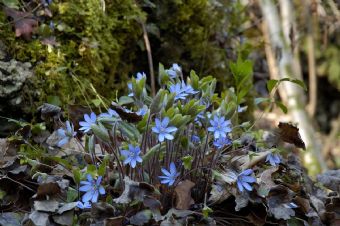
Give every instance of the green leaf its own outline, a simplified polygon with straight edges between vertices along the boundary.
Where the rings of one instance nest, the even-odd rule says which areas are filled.
[[[255,105],[258,105],[263,102],[271,102],[271,99],[269,98],[265,98],[259,97],[261,98],[255,98],[254,102],[255,100]]]
[[[78,197],[78,193],[77,190],[73,189],[72,187],[68,187],[67,194],[67,202],[71,202],[75,201]]]
[[[6,6],[7,7],[15,9],[19,9],[19,1],[17,0],[1,0],[0,2]]]
[[[267,85],[268,92],[270,93],[273,89],[278,83],[280,81],[273,79],[269,80],[268,80],[266,85]]]
[[[121,96],[119,99],[118,104],[122,106],[125,105],[129,104],[134,103],[134,99],[128,96]]]
[[[106,161],[104,160],[100,165],[97,172],[99,176],[104,176],[106,172],[107,159]]]
[[[164,89],[160,89],[157,93],[155,97],[154,97],[150,106],[150,113],[151,115],[155,113],[160,111],[161,107],[161,101],[164,97],[165,93],[165,90]]]
[[[47,96],[47,103],[57,106],[61,106],[62,104],[61,100],[60,100],[59,96]]]
[[[294,79],[290,81],[298,85],[304,89],[306,92],[307,90],[307,88],[304,82],[300,80],[296,79]]]
[[[99,122],[97,126],[97,124],[93,124],[91,125],[91,129],[95,135],[103,141],[105,142],[109,142],[110,140],[109,134],[107,129],[100,123]]]
[[[80,184],[81,176],[80,169],[75,169],[74,168],[73,173],[74,180],[76,184]]]
[[[92,99],[91,101],[95,106],[96,107],[100,106],[102,102],[100,99]]]
[[[193,158],[193,157],[188,155],[181,158],[182,162],[183,160],[183,165],[186,170],[190,170],[192,166]]]
[[[166,144],[164,141],[161,145],[160,143],[156,145],[150,149],[142,156],[143,162],[147,162],[160,151],[160,152],[164,152],[166,148]]]
[[[210,213],[214,212],[213,211],[211,208],[205,205],[204,206],[203,210],[202,208],[202,213],[204,218],[208,218]]]
[[[275,103],[283,112],[283,113],[287,114],[288,110],[286,106],[280,101],[276,101]]]

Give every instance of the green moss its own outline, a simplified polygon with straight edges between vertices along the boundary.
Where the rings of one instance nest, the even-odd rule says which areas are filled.
[[[8,48],[10,56],[21,61],[31,61],[35,67],[35,76],[31,83],[35,94],[28,94],[30,101],[37,105],[48,100],[48,96],[58,96],[62,103],[85,103],[84,96],[81,89],[74,80],[74,76],[84,84],[93,84],[96,90],[106,98],[111,99],[115,96],[116,92],[126,88],[126,79],[138,71],[147,71],[148,65],[144,46],[140,21],[146,21],[153,54],[154,66],[161,62],[168,66],[175,62],[180,63],[184,70],[193,68],[201,75],[211,74],[215,76],[226,85],[230,78],[227,65],[228,58],[234,58],[235,52],[226,48],[231,45],[231,38],[238,26],[245,20],[240,12],[242,8],[239,3],[219,3],[207,0],[168,0],[156,1],[155,6],[143,4],[137,5],[135,1],[129,0],[121,0],[107,1],[104,7],[99,0],[65,0],[61,1],[53,1],[51,8],[54,17],[40,23],[39,33],[30,42],[15,37],[9,26],[1,26],[2,31],[0,37]],[[52,48],[42,44],[41,40],[54,35],[59,45]],[[52,19],[55,25],[55,31],[49,30],[48,25]],[[2,14],[0,22],[8,23]],[[89,99],[95,96],[87,91]]]

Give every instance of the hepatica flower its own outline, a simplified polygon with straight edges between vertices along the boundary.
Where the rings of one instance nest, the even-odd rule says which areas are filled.
[[[277,165],[281,162],[280,155],[278,154],[273,153],[269,153],[266,158],[266,162],[269,162],[272,166],[276,166]]]
[[[171,120],[167,117],[165,117],[161,122],[157,117],[155,120],[155,127],[152,128],[152,131],[157,134],[158,134],[158,138],[159,142],[163,142],[165,140],[163,139],[172,140],[174,139],[174,136],[170,133],[177,131],[177,128],[172,126],[167,127],[170,121]]]
[[[176,83],[178,84],[174,84],[170,85],[169,90],[171,93],[175,93],[176,94],[174,99],[175,101],[181,99],[181,100],[185,100],[188,95],[188,94],[183,91],[182,88],[181,83]]]
[[[181,68],[178,64],[174,63],[170,69],[166,70],[165,70],[167,74],[168,74],[170,78],[176,78],[178,73],[181,73]]]
[[[87,174],[87,181],[82,181],[80,182],[81,188],[80,186],[79,191],[84,192],[86,192],[85,193],[82,198],[82,201],[85,205],[85,203],[90,201],[93,203],[97,202],[98,200],[99,194],[105,195],[105,190],[103,186],[100,185],[102,178],[102,176],[99,176],[97,180],[94,180],[90,174]]]
[[[208,127],[208,131],[213,132],[214,134],[214,138],[217,139],[221,137],[226,137],[227,135],[227,133],[231,132],[231,124],[230,120],[225,120],[225,117],[219,117],[215,115],[213,120],[210,120],[210,123],[211,127]]]
[[[181,84],[182,88],[181,86],[182,92],[183,92],[187,94],[195,94],[199,92],[200,91],[195,91],[192,87],[192,86],[188,84],[187,86],[183,80],[182,82],[182,86]]]
[[[220,137],[214,141],[213,144],[217,149],[221,149],[226,146],[231,144],[231,140],[227,137]]]
[[[80,123],[78,124],[82,127],[78,130],[81,130],[85,132],[85,133],[90,131],[91,129],[91,125],[96,123],[96,121],[97,117],[95,113],[92,112],[90,115],[86,114],[84,116],[85,121],[78,122]]]
[[[75,130],[74,132],[74,128],[73,124],[68,121],[66,121],[66,130],[62,128],[60,128],[57,130],[57,134],[60,139],[61,137],[61,139],[57,144],[58,147],[62,147],[64,145],[69,142],[70,138],[74,137],[76,134]]]
[[[169,171],[164,168],[161,169],[162,172],[164,176],[159,176],[160,179],[162,184],[168,184],[168,186],[172,186],[174,183],[176,179],[179,175],[179,174],[176,169],[174,162],[171,162],[170,165],[170,171]]]
[[[256,182],[256,178],[250,176],[253,172],[253,170],[249,169],[248,169],[238,175],[237,180],[237,186],[240,192],[243,192],[244,188],[245,189],[248,191],[252,191],[252,189],[251,184]]]
[[[84,203],[80,201],[78,201],[76,206],[81,209],[86,209],[91,208],[91,203],[90,202],[86,202]]]
[[[138,162],[142,163],[142,158],[139,156],[141,151],[139,147],[138,146],[134,146],[130,144],[128,146],[129,149],[127,150],[121,150],[121,154],[125,157],[124,164],[124,165],[129,164],[134,169],[137,163]]]
[[[138,81],[146,77],[146,75],[143,71],[142,73],[138,72],[136,76],[136,80]]]
[[[140,116],[143,116],[147,113],[148,109],[146,105],[145,105],[137,111],[136,114]]]

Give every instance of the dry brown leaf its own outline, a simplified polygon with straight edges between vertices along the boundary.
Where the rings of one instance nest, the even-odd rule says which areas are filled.
[[[186,180],[184,181],[183,181],[178,184],[175,189],[176,195],[176,208],[181,210],[185,210],[189,209],[190,205],[194,204],[194,201],[191,196],[191,190],[194,186],[196,184],[191,181],[187,180]]]
[[[59,185],[55,182],[49,182],[51,183],[46,183],[40,184],[37,190],[37,197],[43,197],[47,195],[50,195],[48,196],[59,194],[61,191]]]
[[[22,36],[24,39],[29,40],[31,39],[32,35],[36,30],[38,26],[38,21],[34,16],[33,14],[26,12],[21,12],[11,8],[6,7],[5,6],[4,11],[7,16],[12,18],[14,25],[16,38]]]

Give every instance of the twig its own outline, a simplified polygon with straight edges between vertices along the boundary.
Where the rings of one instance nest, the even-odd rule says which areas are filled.
[[[145,24],[144,22],[141,22],[142,27],[143,31],[143,36],[145,45],[147,52],[148,61],[149,65],[149,68],[151,80],[151,92],[153,97],[154,97],[156,92],[155,89],[155,78],[154,74],[153,65],[152,54],[151,47],[148,36]]]
[[[307,110],[311,118],[315,115],[317,103],[317,79],[315,61],[315,36],[316,32],[315,31],[317,24],[315,12],[314,10],[311,14],[311,19],[306,17],[308,25],[307,46],[308,63],[309,81],[309,102],[307,106]],[[307,1],[307,6],[312,4],[316,5],[315,0],[310,0],[312,1]],[[309,16],[312,9],[311,9],[306,12],[307,17]]]

